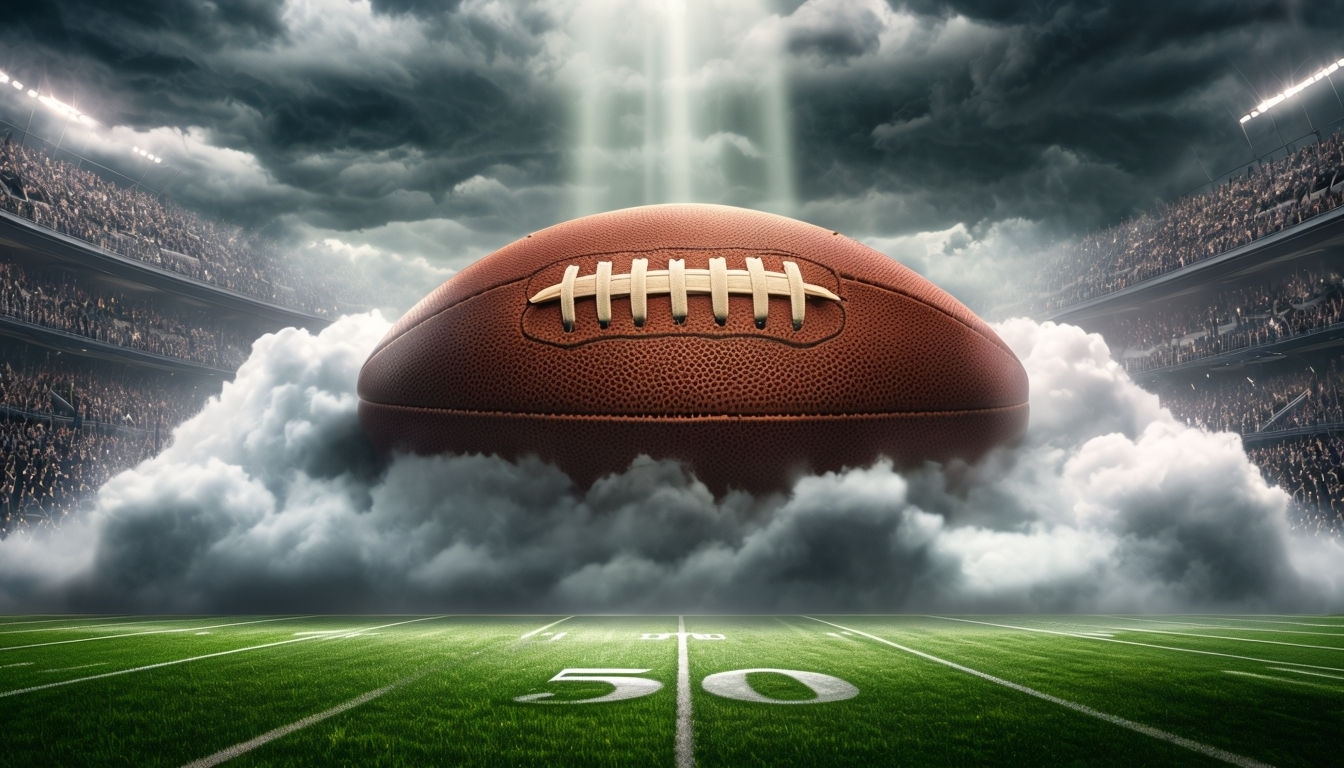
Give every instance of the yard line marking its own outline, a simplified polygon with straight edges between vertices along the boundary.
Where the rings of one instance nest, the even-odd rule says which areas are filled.
[[[186,764],[181,768],[212,768],[273,741],[374,700],[396,689],[425,677],[435,670],[467,661],[483,653],[488,649],[482,648],[461,659],[445,665],[431,666],[384,686],[367,692],[331,708],[269,731],[247,741],[233,745],[208,756]],[[535,631],[520,637],[518,642],[536,633]]]
[[[547,642],[553,642],[558,640],[566,636],[568,632],[561,632],[556,634],[549,638]]]
[[[687,637],[685,629],[684,616],[678,616],[678,665],[677,688],[677,714],[675,738],[675,760],[678,768],[691,768],[695,765],[692,724],[692,709],[688,654]]]
[[[1293,621],[1288,621],[1265,619],[1252,617],[1216,616],[1205,616],[1205,618],[1222,619],[1233,621],[1253,621],[1261,623],[1270,623],[1303,626],[1323,627],[1340,629],[1344,629],[1344,624],[1332,623],[1317,623]]]
[[[155,630],[65,640],[6,647],[0,647],[0,651],[9,651],[21,649],[104,640],[157,634],[180,633],[234,626],[306,618],[301,616],[294,617],[283,617],[215,625],[204,627],[195,627]]]
[[[862,631],[848,628],[822,619],[806,616],[810,619],[841,629],[848,629],[852,632],[928,660],[1063,707],[1068,709],[1171,744],[1176,745],[1218,760],[1245,768],[1271,768],[1268,764],[1144,724],[1094,709],[1086,705],[1065,699],[1030,688],[894,642]]]
[[[1278,667],[1270,667],[1276,671],[1280,671],[1326,678],[1337,680],[1344,680],[1344,677],[1302,670]]]
[[[96,662],[98,663],[93,663],[69,667],[41,670],[43,672],[57,672],[68,671],[77,669],[81,669],[104,665],[109,662]]]
[[[0,698],[4,698],[52,688],[165,667],[208,659],[232,654],[273,647],[315,639],[311,637],[301,637],[253,646],[228,650],[187,658],[173,660],[132,668],[113,671],[85,677],[61,681],[8,691],[0,692]],[[375,627],[377,629],[445,617],[441,615],[421,618]]]
[[[519,638],[520,640],[529,638],[541,632],[557,625],[574,617],[572,616],[568,616],[566,617],[539,628],[526,633]]]
[[[70,621],[88,621],[111,618],[103,615],[80,618],[76,617],[67,617],[29,620],[0,622],[0,626],[7,626],[57,622]],[[27,631],[49,631],[53,628],[44,628],[46,629],[26,630]]]
[[[969,619],[931,615],[926,615],[927,618],[958,622],[978,624],[1002,628],[1064,636],[1096,641],[1116,643],[1163,650],[1237,659],[1267,664],[1277,664],[1336,672],[1344,672],[1343,668],[1267,659],[1205,650],[1160,645],[1135,641],[1094,636],[1072,632],[994,623]]]
[[[1215,628],[1243,632],[1256,632],[1283,633],[1301,635],[1326,636],[1336,638],[1344,638],[1344,634],[1337,632],[1318,632],[1307,630],[1281,629],[1237,626],[1224,624],[1209,625],[1190,622],[1163,620],[1129,616],[1113,617],[1104,618],[1120,618],[1127,621],[1138,621],[1201,628]]]
[[[0,632],[0,635],[41,632],[53,632],[71,630],[101,629],[111,627],[137,626],[168,622],[179,622],[193,619],[190,617],[174,617],[165,619],[126,621],[110,623],[89,625],[72,625],[57,627],[32,628],[19,630],[9,630]],[[207,617],[195,617],[199,618],[209,618]]]
[[[1212,635],[1197,633],[1179,632],[1170,630],[1148,629],[1136,627],[1107,627],[1108,629],[1143,633],[1149,633],[1244,642],[1279,645],[1311,649],[1344,651],[1344,648],[1333,646],[1325,646],[1252,638],[1243,638]],[[1092,635],[1097,633],[1087,632],[1078,634]]]
[[[0,668],[7,668],[25,666],[32,666],[35,662],[18,662],[4,665],[0,665]]]
[[[1290,678],[1266,675],[1247,671],[1231,670],[1222,670],[1227,674],[1260,679],[1297,685],[1302,685],[1310,687],[1334,692],[1338,690],[1337,687],[1321,684],[1309,681],[1298,680]]]

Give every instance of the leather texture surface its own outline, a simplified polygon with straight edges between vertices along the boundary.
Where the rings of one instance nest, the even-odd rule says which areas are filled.
[[[902,464],[980,456],[991,447],[1017,438],[1026,427],[1028,383],[1022,365],[991,329],[951,296],[888,257],[835,233],[780,216],[720,206],[670,205],[630,209],[573,220],[531,235],[481,259],[439,287],[397,322],[367,360],[359,378],[360,420],[371,441],[384,450],[496,453],[510,459],[532,453],[557,464],[581,484],[626,467],[637,454],[684,461],[718,493],[732,486],[757,491],[781,487],[799,473],[864,465],[884,455]],[[646,258],[649,270],[666,269],[668,258],[683,259],[687,268],[705,268],[710,258],[725,258],[730,269],[743,269],[746,256],[760,257],[772,272],[793,260],[807,281],[830,290],[842,300],[809,298],[802,328],[792,328],[789,296],[771,296],[765,328],[755,326],[751,295],[731,295],[726,323],[716,323],[709,295],[690,295],[685,323],[674,323],[668,295],[650,295],[645,325],[634,325],[628,296],[613,298],[611,324],[599,326],[593,297],[577,299],[575,327],[565,332],[558,303],[531,305],[528,297],[560,280],[570,263],[591,275],[599,261],[610,261],[615,274],[628,272],[633,258]]]

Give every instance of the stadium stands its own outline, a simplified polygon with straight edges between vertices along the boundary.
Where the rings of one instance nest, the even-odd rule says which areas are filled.
[[[1344,263],[1339,216],[1327,214],[1344,203],[1344,137],[1333,133],[1292,151],[1283,159],[1252,167],[1209,192],[1180,198],[1155,211],[1087,236],[1061,250],[1037,278],[1046,281],[1040,309],[1101,334],[1125,368],[1159,394],[1163,404],[1188,423],[1240,433],[1266,478],[1287,490],[1294,499],[1296,527],[1316,533],[1344,536],[1344,468],[1344,356]],[[1237,250],[1237,262],[1214,258]]]
[[[321,276],[308,280],[286,265],[265,240],[166,203],[133,185],[122,184],[6,138],[0,155],[0,205],[4,242],[0,247],[0,537],[57,525],[110,476],[155,453],[169,437],[171,428],[195,412],[245,358],[252,339],[283,324],[321,324],[310,312],[335,309],[331,294],[318,291]]]

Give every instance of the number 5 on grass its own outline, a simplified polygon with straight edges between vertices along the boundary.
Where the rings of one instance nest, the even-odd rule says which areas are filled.
[[[655,680],[635,676],[652,671],[648,669],[616,668],[574,668],[561,671],[548,682],[602,682],[614,686],[614,690],[602,696],[575,700],[545,701],[554,693],[546,692],[517,696],[514,700],[519,702],[553,704],[575,704],[609,702],[632,699],[652,694],[662,689],[662,683]]]

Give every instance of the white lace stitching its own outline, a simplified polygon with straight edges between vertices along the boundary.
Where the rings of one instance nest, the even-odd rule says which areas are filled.
[[[709,269],[686,269],[683,259],[669,259],[667,270],[647,270],[647,259],[633,259],[630,274],[612,274],[612,264],[608,261],[598,262],[595,274],[579,277],[579,265],[568,265],[560,282],[539,291],[528,300],[532,305],[560,300],[562,322],[566,331],[573,331],[575,324],[575,302],[577,298],[596,297],[598,324],[605,329],[611,321],[611,298],[630,296],[632,318],[636,326],[642,326],[647,319],[647,300],[649,295],[670,295],[673,322],[684,323],[688,313],[687,294],[710,294],[715,321],[722,326],[728,319],[728,298],[730,294],[752,295],[754,321],[758,328],[764,328],[768,317],[770,296],[789,296],[793,330],[800,330],[804,322],[807,297],[839,302],[839,297],[825,288],[805,282],[797,263],[790,261],[783,261],[783,273],[766,270],[760,257],[747,257],[745,269],[728,269],[724,258],[710,258]]]

